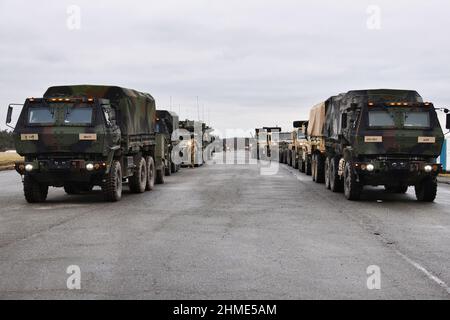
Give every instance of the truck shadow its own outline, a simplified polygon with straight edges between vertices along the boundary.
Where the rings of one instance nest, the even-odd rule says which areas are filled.
[[[366,186],[363,190],[361,197],[360,202],[395,202],[402,203],[418,202],[415,196],[414,191],[414,187],[409,187],[407,193],[403,194],[387,192],[383,187],[370,187]]]

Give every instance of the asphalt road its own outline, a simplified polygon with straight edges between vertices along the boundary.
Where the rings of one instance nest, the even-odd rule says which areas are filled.
[[[407,195],[386,194],[382,188],[374,188],[365,193],[361,202],[346,201],[342,194],[334,194],[297,171],[282,164],[273,175],[262,175],[258,165],[242,165],[222,164],[184,170],[170,177],[153,191],[145,194],[125,194],[120,203],[104,203],[98,190],[89,195],[67,197],[61,189],[50,189],[48,203],[31,205],[24,202],[19,175],[11,171],[0,173],[0,298],[51,299],[305,299],[450,299],[450,185],[440,184],[436,203],[418,203],[411,189]],[[65,272],[69,265],[78,265],[81,271],[81,290],[69,290],[65,284],[69,275]],[[368,290],[366,269],[373,264],[381,269],[380,289]]]

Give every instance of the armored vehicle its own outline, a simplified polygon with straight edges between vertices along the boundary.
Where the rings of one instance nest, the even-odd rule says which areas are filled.
[[[46,201],[49,186],[64,187],[67,194],[76,194],[92,190],[93,186],[101,186],[104,197],[107,201],[117,201],[121,199],[123,182],[127,180],[131,192],[138,193],[153,189],[155,177],[155,101],[151,95],[133,90],[114,86],[82,85],[58,86],[48,88],[43,97],[26,99],[14,131],[14,139],[17,152],[25,158],[25,162],[16,164],[16,170],[23,176],[24,194],[29,203]],[[12,106],[8,110],[7,122],[11,122]]]
[[[308,121],[294,121],[293,123],[294,129],[291,134],[292,138],[292,142],[289,147],[289,165],[296,169],[299,169],[300,172],[305,172],[305,162],[303,159],[303,151],[305,150],[305,146],[307,142],[305,135]]]
[[[279,127],[265,127],[261,128],[255,128],[256,152],[256,156],[257,160],[272,160],[272,149],[274,149],[275,144],[272,140],[272,134],[274,133],[278,134],[282,129]],[[278,151],[276,151],[277,155],[278,157]]]
[[[198,167],[204,164],[203,153],[203,132],[205,124],[199,121],[189,120],[179,121],[179,128],[184,130],[184,134],[179,137],[180,141],[179,150],[179,155],[182,159],[181,164],[182,167]]]
[[[290,147],[292,143],[292,137],[291,132],[280,132],[278,135],[278,140],[279,158],[279,162],[282,163],[288,164],[290,161]]]
[[[364,185],[383,185],[388,192],[405,193],[409,186],[414,186],[417,199],[421,201],[432,201],[436,198],[437,184],[436,178],[442,167],[436,161],[442,147],[444,136],[433,104],[424,101],[416,91],[402,90],[378,89],[379,90],[356,90],[330,97],[321,106],[325,114],[324,121],[320,121],[316,132],[310,130],[312,119],[309,120],[308,134],[311,141],[316,141],[317,148],[312,152],[312,165],[313,177],[316,182],[325,182],[326,187],[335,192],[344,189],[345,197],[350,200],[358,200]],[[449,125],[449,115],[447,115],[447,128]]]
[[[156,110],[156,124],[155,131],[156,145],[155,154],[156,176],[156,183],[164,183],[164,176],[168,176],[178,171],[180,166],[174,162],[175,157],[171,157],[175,146],[179,143],[179,139],[178,135],[173,133],[178,129],[179,122],[177,113],[175,113],[164,110]]]

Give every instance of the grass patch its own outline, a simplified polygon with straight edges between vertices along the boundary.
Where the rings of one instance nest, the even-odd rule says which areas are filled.
[[[15,161],[20,161],[24,159],[19,155],[15,153],[10,153],[0,152],[0,167],[13,166]]]

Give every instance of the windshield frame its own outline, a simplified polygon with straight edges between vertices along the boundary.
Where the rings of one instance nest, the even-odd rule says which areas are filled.
[[[57,125],[58,121],[58,113],[55,107],[52,107],[47,104],[32,104],[27,108],[26,117],[26,122],[28,126],[53,126]],[[53,114],[53,122],[30,122],[30,118],[32,110],[35,109],[49,109]]]
[[[373,108],[367,110],[366,128],[370,130],[390,129],[395,130],[411,130],[430,129],[432,121],[432,115],[429,109],[424,109],[410,108],[400,107],[402,108],[394,107],[386,107],[384,108]],[[370,112],[386,112],[393,117],[394,125],[392,126],[370,126]],[[405,117],[408,112],[417,112],[424,113],[428,114],[428,126],[405,126]]]
[[[66,123],[66,117],[68,114],[67,112],[69,108],[68,104],[61,108],[64,112],[63,116],[61,119],[62,126],[75,127],[88,127],[92,126],[95,122],[95,106],[92,104],[83,104],[83,106],[76,106],[76,104],[72,104],[71,108],[76,110],[81,109],[90,109],[91,111],[91,118],[89,123],[79,123],[75,122],[71,123]]]

